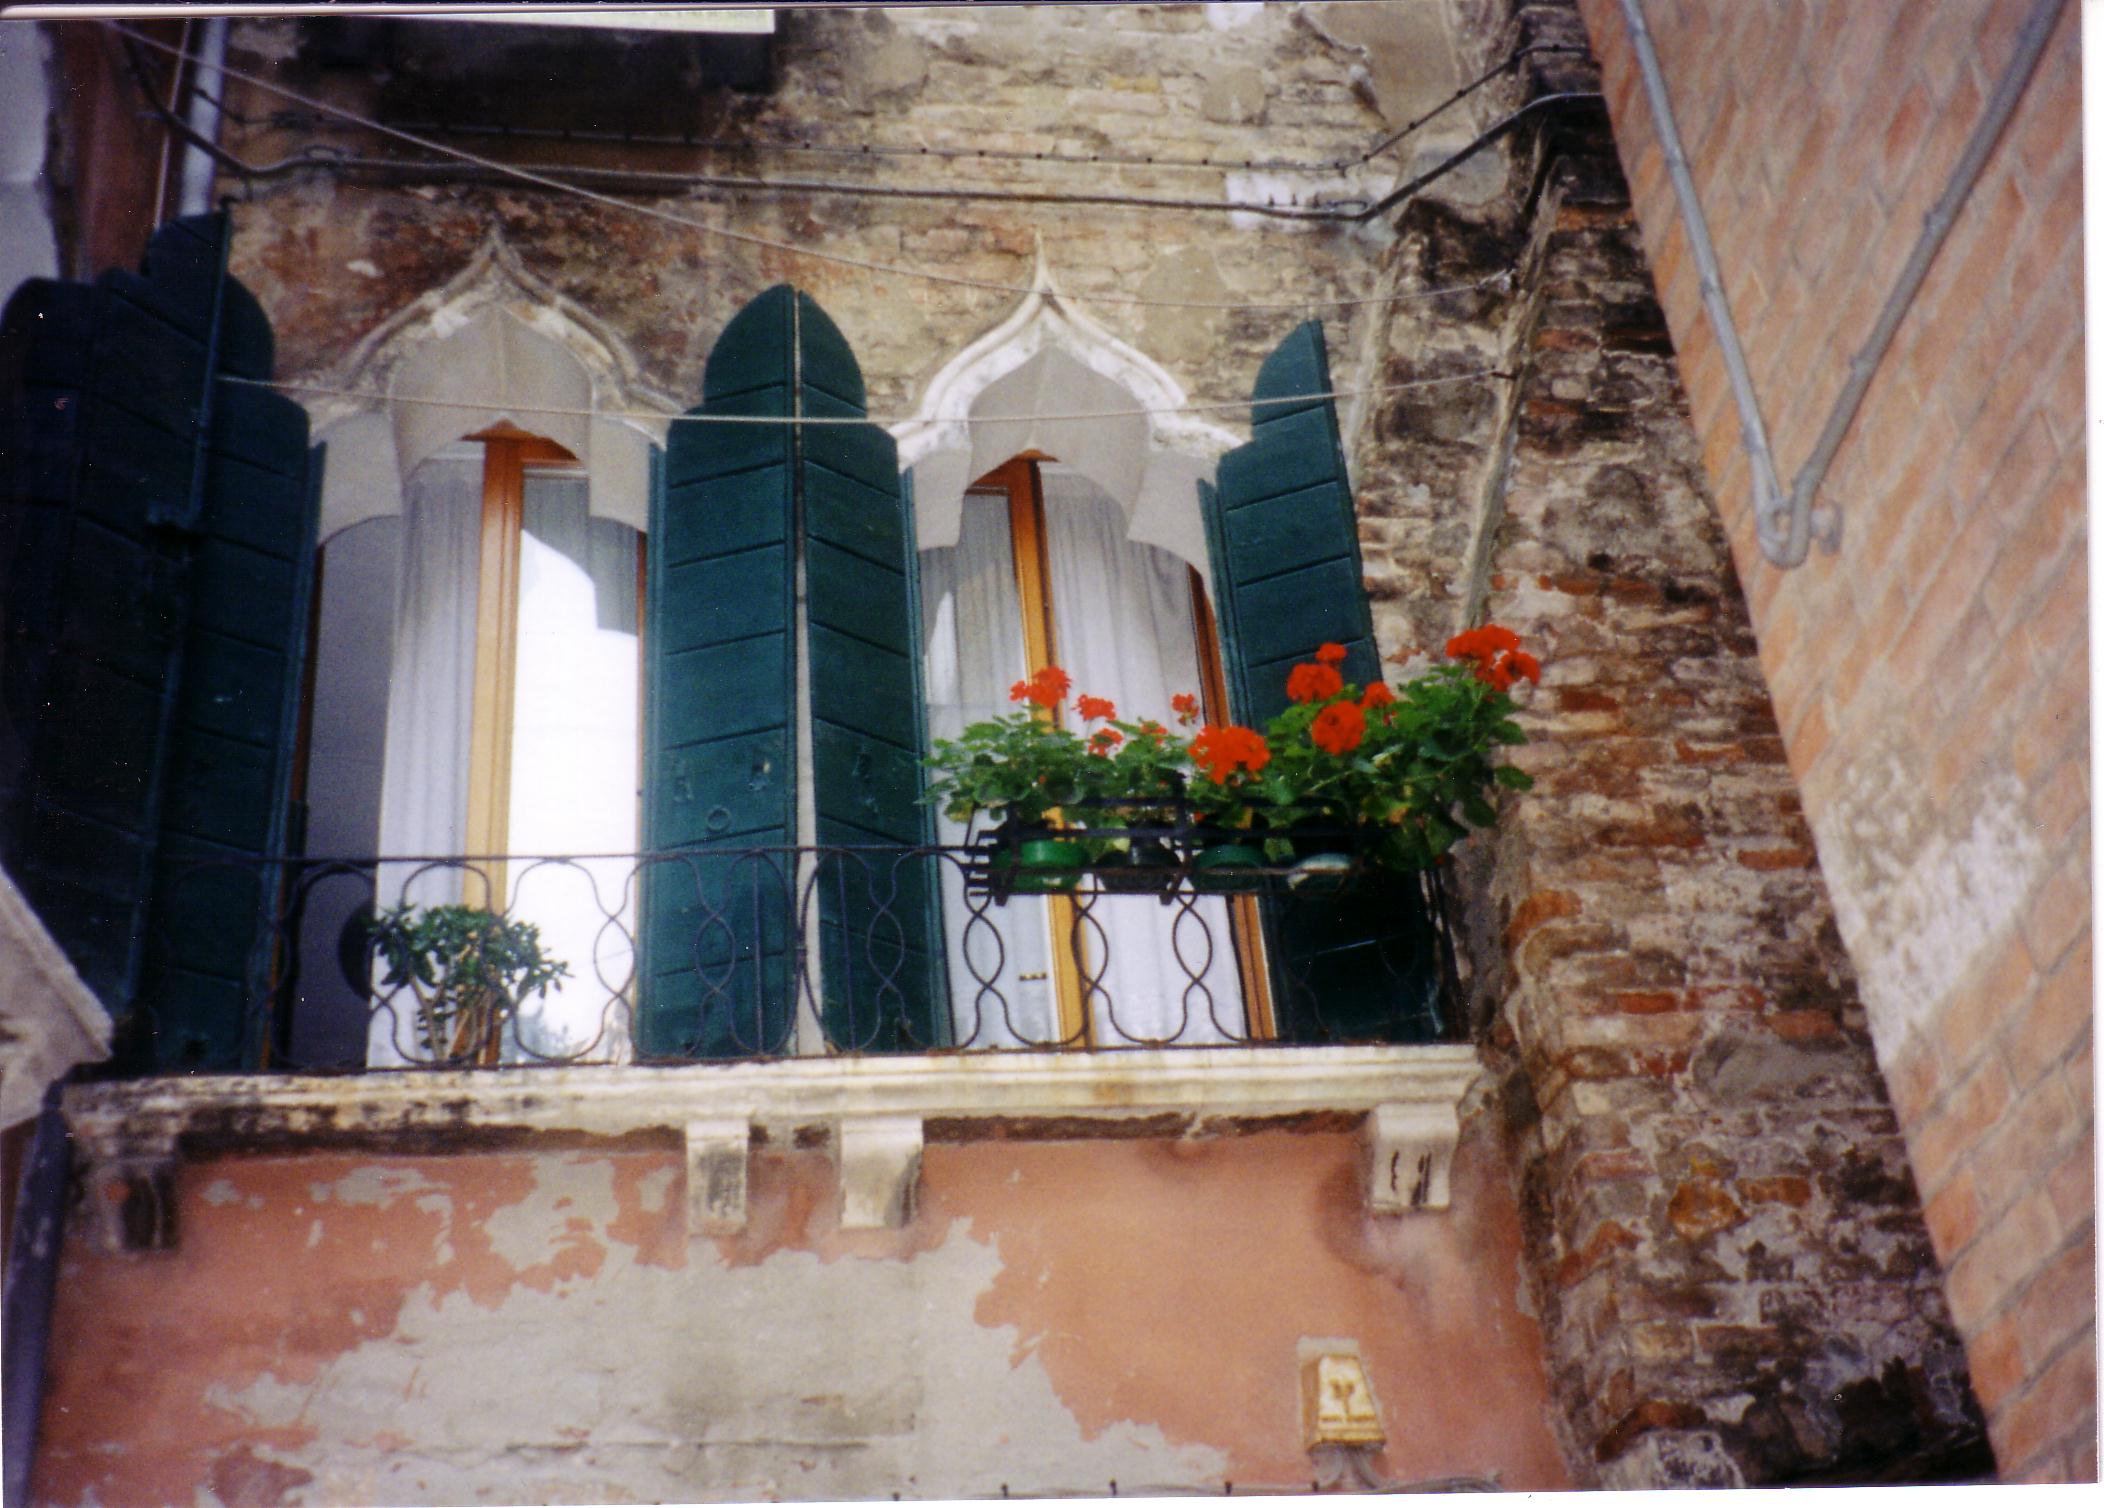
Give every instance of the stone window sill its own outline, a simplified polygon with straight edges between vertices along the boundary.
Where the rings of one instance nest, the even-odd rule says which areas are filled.
[[[271,1151],[332,1145],[429,1152],[517,1145],[548,1137],[605,1139],[665,1132],[685,1139],[690,1236],[724,1235],[743,1228],[748,1151],[755,1138],[828,1142],[841,1168],[842,1225],[860,1229],[901,1223],[910,1212],[923,1143],[987,1137],[1202,1136],[1283,1124],[1359,1119],[1365,1127],[1368,1207],[1377,1214],[1445,1208],[1461,1102],[1482,1072],[1471,1046],[1281,1047],[809,1058],[671,1067],[591,1066],[500,1072],[408,1071],[349,1076],[205,1076],[72,1086],[64,1094],[64,1112],[83,1166],[97,1242],[108,1250],[172,1245],[172,1178],[179,1155],[209,1151]]]

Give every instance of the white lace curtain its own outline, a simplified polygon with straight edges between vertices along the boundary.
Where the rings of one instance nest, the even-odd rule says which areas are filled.
[[[518,854],[628,854],[636,848],[636,531],[588,514],[582,477],[528,475],[524,503],[509,849]],[[432,858],[466,851],[483,477],[481,448],[452,449],[421,463],[411,475],[405,508],[379,819],[379,850],[383,855]],[[508,865],[509,912],[540,927],[543,952],[568,964],[572,978],[522,1009],[519,1038],[533,1052],[607,1057],[623,1050],[608,1001],[630,988],[633,919],[628,860],[585,861],[568,865]],[[462,870],[390,861],[377,874],[376,904],[434,906],[463,900]],[[404,1000],[376,1013],[368,1039],[368,1062],[393,1065],[423,1056]]]
[[[1055,650],[1079,690],[1114,700],[1122,719],[1172,722],[1171,696],[1200,687],[1187,567],[1172,554],[1125,538],[1125,517],[1113,500],[1082,476],[1048,470],[1044,484]],[[1180,910],[1146,901],[1104,897],[1092,909],[1107,944],[1108,966],[1090,1003],[1092,1041],[1100,1047],[1167,1039],[1188,1045],[1243,1037],[1244,1013],[1223,900],[1200,900],[1197,917],[1174,929]],[[957,545],[921,554],[926,686],[931,736],[955,737],[967,723],[1012,710],[1007,688],[1027,671],[1005,496],[968,495]],[[961,1047],[1049,1044],[1059,1040],[1058,1012],[1050,977],[1049,908],[1042,899],[1020,896],[975,918],[955,871],[945,865],[944,915],[955,1039]],[[963,842],[965,828],[938,816],[941,841]],[[1177,957],[1177,944],[1201,982],[1196,986]],[[998,973],[998,995],[977,983]]]

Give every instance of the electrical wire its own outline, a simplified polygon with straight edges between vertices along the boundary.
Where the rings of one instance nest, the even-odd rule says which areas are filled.
[[[222,65],[221,74],[351,124],[518,182],[524,182],[582,201],[768,251],[811,259],[876,275],[909,278],[934,284],[1025,297],[1040,290],[1031,286],[943,272],[822,251],[681,215],[654,205],[632,203],[552,177],[438,143],[313,98],[244,70]],[[1062,295],[1078,301],[1107,305],[1260,312],[1305,311],[1386,305],[1478,290],[1511,275],[1509,268],[1482,280],[1454,287],[1341,297],[1314,295],[1271,301],[1181,299],[1112,292],[1091,292]],[[184,49],[112,22],[101,24],[170,56],[193,62],[197,60]]]
[[[1371,161],[1529,57],[1542,54],[1584,54],[1585,49],[1574,44],[1540,43],[1518,48],[1485,73],[1456,90],[1439,104],[1357,153],[1320,162],[1285,159],[1197,157],[1102,152],[1045,151],[756,138],[697,137],[690,132],[677,135],[483,123],[403,122],[403,129],[431,134],[718,151],[802,153],[865,159],[888,158],[999,162],[1053,166],[1121,166],[1179,170],[1254,171],[1322,176],[1346,173]],[[275,114],[273,124],[283,129],[310,128],[321,123],[318,118],[288,111]]]
[[[350,398],[377,405],[401,404],[494,413],[639,420],[655,422],[776,426],[846,426],[873,424],[888,428],[924,423],[947,425],[1014,424],[1017,416],[959,417],[915,415],[902,418],[871,416],[758,416],[662,412],[655,410],[580,408],[528,403],[502,403],[407,396],[317,383],[222,376],[224,382],[276,391]],[[1377,385],[1271,398],[1209,401],[1175,406],[1143,407],[1075,413],[1031,414],[1032,422],[1084,422],[1111,419],[1250,410],[1379,395],[1419,388],[1492,378],[1510,379],[1511,373],[1494,367]]]

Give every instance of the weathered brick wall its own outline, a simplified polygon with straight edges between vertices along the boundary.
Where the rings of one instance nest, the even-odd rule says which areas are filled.
[[[1395,256],[1428,286],[1455,280],[1488,256],[1523,263],[1510,296],[1430,316],[1399,309],[1377,380],[1411,379],[1466,351],[1518,374],[1501,398],[1465,406],[1399,404],[1359,437],[1367,541],[1385,640],[1399,652],[1440,638],[1478,612],[1519,629],[1548,667],[1526,715],[1536,791],[1514,804],[1478,907],[1476,956],[1508,1087],[1550,1365],[1573,1467],[1603,1487],[1960,1477],[1993,1469],[1899,1132],[1801,805],[1611,139],[1582,109],[1560,115],[1522,143],[1509,196],[1474,217],[1427,205],[1408,214]],[[1583,40],[1570,6],[1482,6],[1478,40],[1492,59],[1517,44]],[[1535,94],[1591,87],[1589,62],[1543,54],[1485,114]],[[1396,536],[1431,542],[1432,603],[1394,603],[1416,583],[1380,546]]]
[[[1905,321],[1821,495],[1844,515],[1841,549],[1783,573],[1758,556],[1736,416],[1618,4],[1581,0],[1603,67],[1618,145],[1680,357],[1706,470],[1742,573],[1777,714],[1908,1146],[2004,1475],[2014,1480],[2095,1478],[2093,1139],[2078,6],[2066,5],[2041,64]],[[1793,478],[2007,62],[2030,0],[1965,0],[1905,5],[1695,0],[1646,8],[1785,483]]]

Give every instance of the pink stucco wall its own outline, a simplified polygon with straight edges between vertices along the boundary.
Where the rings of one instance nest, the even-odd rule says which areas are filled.
[[[1480,1127],[1460,1148],[1450,1211],[1376,1220],[1365,1213],[1357,1139],[1349,1131],[1272,1132],[1209,1140],[984,1141],[928,1147],[917,1216],[901,1231],[841,1233],[833,1214],[833,1166],[822,1148],[756,1154],[748,1232],[734,1239],[687,1243],[681,1162],[669,1147],[384,1158],[334,1153],[228,1158],[183,1169],[174,1252],[103,1257],[72,1241],[65,1256],[37,1484],[40,1502],[118,1505],[189,1501],[206,1488],[228,1503],[986,1496],[1172,1489],[1305,1490],[1312,1470],[1300,1437],[1299,1356],[1307,1340],[1355,1342],[1364,1355],[1390,1439],[1374,1467],[1390,1479],[1489,1474],[1515,1490],[1567,1483],[1549,1428],[1539,1339],[1522,1290],[1518,1221],[1504,1165]]]

